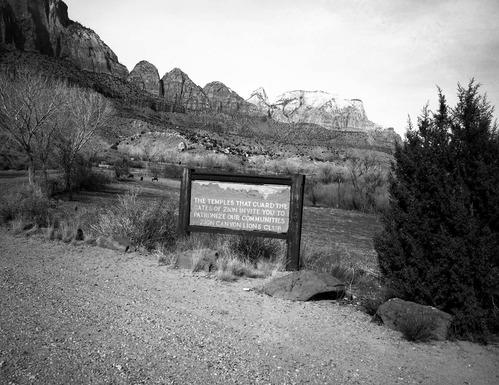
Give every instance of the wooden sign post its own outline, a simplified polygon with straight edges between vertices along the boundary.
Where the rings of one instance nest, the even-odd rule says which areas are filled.
[[[263,176],[228,174],[203,173],[187,168],[183,172],[180,195],[179,232],[180,236],[187,236],[192,232],[224,233],[282,239],[286,239],[287,245],[287,260],[286,269],[291,270],[299,270],[300,262],[300,248],[304,187],[305,179],[304,175],[284,176]]]

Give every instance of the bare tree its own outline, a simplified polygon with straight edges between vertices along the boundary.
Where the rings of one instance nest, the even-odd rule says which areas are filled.
[[[35,163],[40,150],[49,148],[51,144],[51,138],[55,128],[54,122],[58,113],[64,108],[64,100],[62,99],[61,82],[44,76],[25,67],[17,69],[9,69],[0,71],[0,130],[8,135],[27,158],[29,183],[33,184],[35,180]],[[47,161],[48,156],[38,157],[43,163]]]
[[[360,206],[364,209],[373,209],[375,205],[375,200],[376,190],[385,184],[385,175],[379,158],[371,151],[363,152],[357,157],[351,158],[347,167],[349,171],[350,181],[357,196],[357,200],[355,204]]]
[[[74,87],[66,89],[66,99],[69,107],[66,112],[66,124],[58,126],[57,136],[55,141],[56,151],[59,160],[63,169],[65,185],[71,199],[72,197],[72,180],[77,164],[78,158],[82,156],[83,150],[95,133],[105,126],[112,112],[112,106],[110,102],[101,95],[90,90]]]

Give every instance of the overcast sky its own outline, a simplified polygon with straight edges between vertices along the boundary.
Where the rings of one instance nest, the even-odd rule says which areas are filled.
[[[68,6],[69,17],[94,30],[130,71],[140,60],[146,60],[157,66],[160,76],[176,67],[182,69],[200,87],[212,81],[221,81],[244,98],[248,98],[253,90],[263,86],[271,100],[283,92],[294,90],[321,90],[347,98],[362,99],[369,119],[386,127],[394,127],[401,135],[406,131],[408,114],[414,122],[427,101],[434,110],[437,100],[437,85],[441,87],[451,105],[455,105],[457,82],[466,85],[472,77],[482,84],[482,92],[487,92],[490,102],[499,108],[499,0],[174,0],[63,0]]]

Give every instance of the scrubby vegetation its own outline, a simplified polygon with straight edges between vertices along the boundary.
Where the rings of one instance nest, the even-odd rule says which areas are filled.
[[[397,325],[398,329],[402,332],[403,337],[407,340],[413,342],[427,342],[434,339],[433,332],[437,323],[436,319],[425,314],[420,313],[412,316],[413,317],[403,317],[399,319]]]
[[[496,123],[493,119],[493,109],[484,96],[479,94],[479,86],[472,81],[467,88],[458,87],[458,102],[455,108],[449,108],[441,92],[438,112],[432,114],[426,107],[419,119],[417,128],[410,127],[403,145],[397,148],[395,155],[396,162],[390,182],[391,208],[383,217],[384,231],[375,239],[375,247],[379,256],[379,265],[384,284],[401,298],[436,307],[453,315],[452,330],[456,337],[484,341],[490,333],[499,333],[499,194],[499,137]]]
[[[21,185],[19,186],[12,186],[5,188],[0,196],[0,219],[3,224],[7,224],[14,221],[18,223],[22,223],[22,227],[37,226],[44,226],[50,218],[50,201],[39,186],[35,185]]]
[[[148,250],[171,248],[175,244],[177,237],[177,207],[161,199],[152,203],[139,200],[138,195],[141,189],[135,188],[130,193],[120,196],[118,204],[114,207],[108,209],[99,215],[98,221],[89,227],[95,234],[107,236],[111,234],[127,237],[134,245],[143,247]]]

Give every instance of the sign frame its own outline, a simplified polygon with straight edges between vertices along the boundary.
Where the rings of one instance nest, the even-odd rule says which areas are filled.
[[[301,174],[288,176],[231,174],[197,171],[194,169],[184,168],[181,182],[179,212],[179,221],[178,232],[180,237],[184,237],[189,236],[191,232],[199,232],[229,234],[236,234],[246,236],[252,236],[281,239],[285,239],[287,247],[286,259],[286,269],[292,271],[297,271],[300,267],[300,252],[305,176]],[[286,233],[278,233],[270,231],[254,230],[244,230],[195,225],[190,225],[191,197],[192,181],[203,181],[224,182],[237,183],[251,185],[271,185],[290,186],[289,218],[288,229]]]

